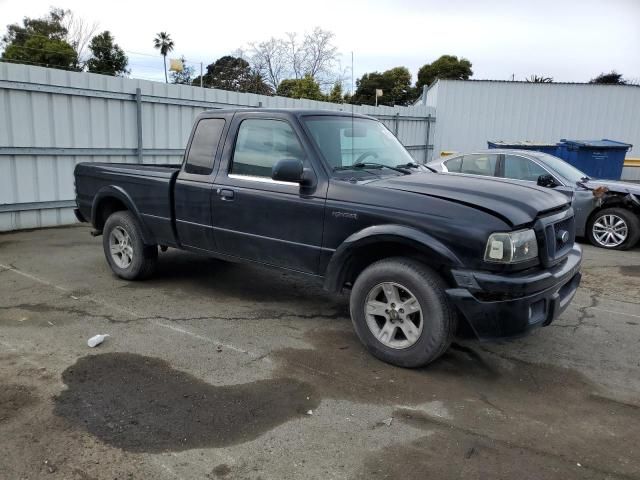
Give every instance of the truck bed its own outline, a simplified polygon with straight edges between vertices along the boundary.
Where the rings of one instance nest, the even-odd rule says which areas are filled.
[[[123,203],[130,202],[129,209],[135,209],[144,223],[144,228],[150,239],[159,244],[175,246],[177,242],[175,236],[172,218],[173,202],[173,185],[180,170],[180,165],[163,164],[99,163],[84,162],[77,165],[75,169],[75,175],[78,207],[85,218],[91,219],[92,209],[94,202],[100,202],[101,193],[116,189]]]

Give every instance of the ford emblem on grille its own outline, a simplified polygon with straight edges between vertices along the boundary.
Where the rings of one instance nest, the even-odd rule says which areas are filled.
[[[567,243],[569,240],[570,236],[568,231],[564,230],[559,230],[557,233],[557,239],[563,244]]]

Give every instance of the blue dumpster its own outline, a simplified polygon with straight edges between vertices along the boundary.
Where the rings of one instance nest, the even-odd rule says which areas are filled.
[[[501,141],[488,141],[488,149],[494,149],[498,148],[507,149],[511,149],[530,150],[542,152],[555,155],[558,147],[556,143],[541,143],[526,141],[507,142]]]
[[[558,149],[556,155],[587,174],[591,177],[595,178],[620,180],[626,153],[633,145],[608,139],[598,140],[572,140],[562,139],[558,144]]]

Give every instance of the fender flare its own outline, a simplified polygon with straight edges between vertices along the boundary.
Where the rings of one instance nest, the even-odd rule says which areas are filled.
[[[101,188],[94,197],[91,210],[91,222],[97,229],[97,217],[100,205],[103,201],[109,198],[114,198],[122,202],[130,212],[134,215],[141,227],[143,240],[145,244],[151,244],[155,243],[153,234],[151,233],[143,219],[143,217],[139,211],[130,195],[121,187],[113,185],[109,185]]]
[[[392,242],[405,244],[424,252],[426,256],[432,259],[434,264],[441,265],[447,265],[453,268],[458,268],[463,266],[462,260],[440,241],[429,234],[414,228],[402,225],[389,224],[385,225],[370,226],[351,235],[335,250],[327,266],[324,283],[324,289],[333,292],[340,292],[343,286],[346,274],[350,265],[350,260],[361,247],[382,242]]]

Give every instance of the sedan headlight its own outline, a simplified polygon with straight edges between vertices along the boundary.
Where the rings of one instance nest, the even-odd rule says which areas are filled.
[[[485,261],[497,263],[518,263],[537,258],[538,254],[538,248],[535,233],[532,229],[526,229],[513,232],[499,233],[494,233],[489,236],[485,252]]]

